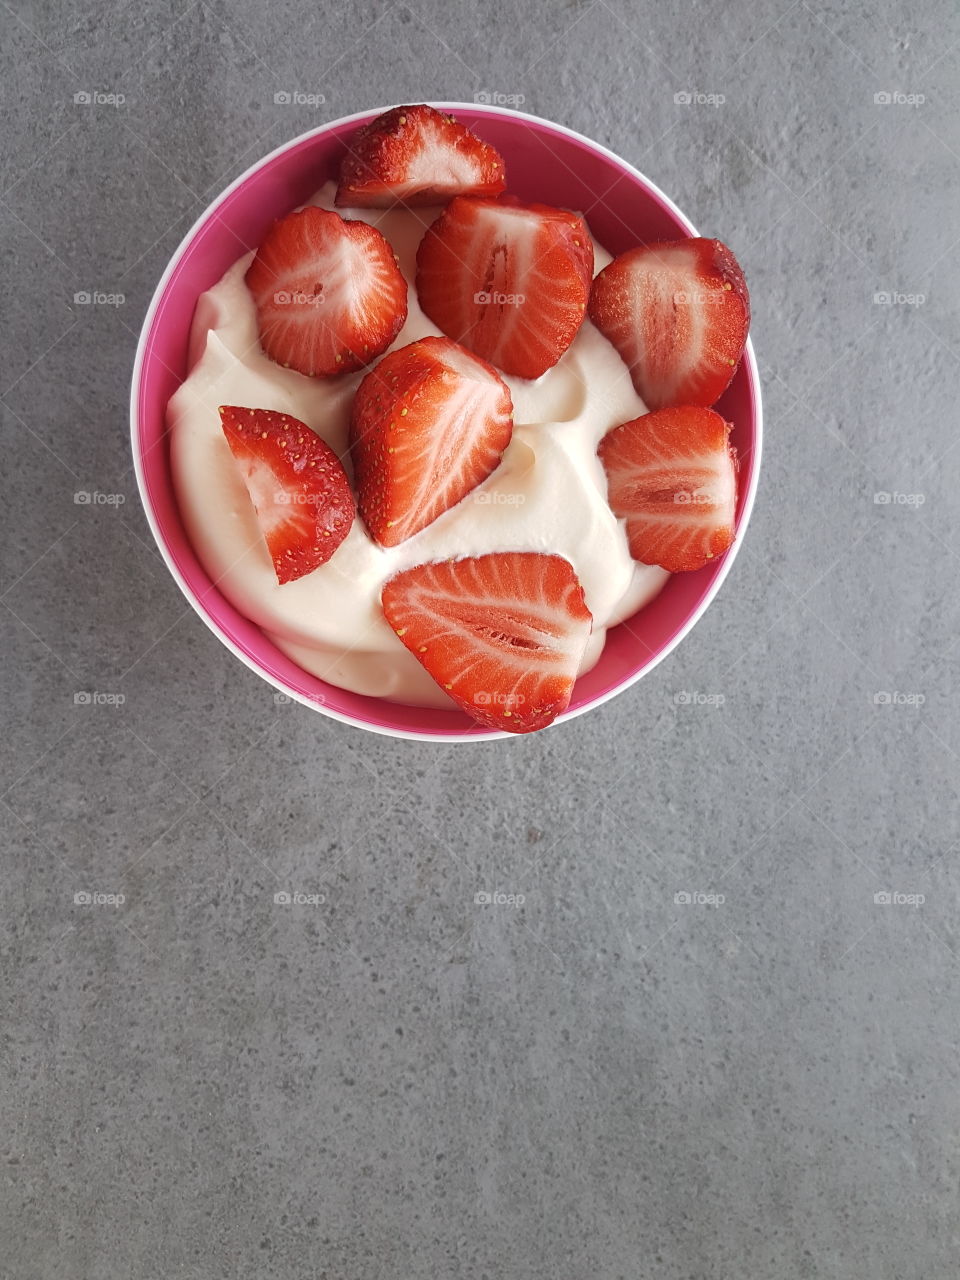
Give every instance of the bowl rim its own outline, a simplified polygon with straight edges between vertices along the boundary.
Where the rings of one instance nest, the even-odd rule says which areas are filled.
[[[157,312],[172,277],[197,234],[223,203],[259,170],[289,150],[312,138],[354,122],[368,121],[402,103],[368,109],[337,118],[290,138],[252,163],[204,207],[174,250],[155,288],[142,323],[133,366],[130,399],[131,445],[135,476],[142,508],[159,552],[173,578],[195,613],[228,650],[258,676],[287,697],[336,721],[385,737],[450,744],[508,740],[522,736],[499,730],[476,730],[442,734],[373,723],[333,708],[301,692],[272,675],[234,641],[209,614],[178,567],[167,545],[149,497],[139,438],[139,400],[148,343]],[[662,649],[620,682],[580,707],[563,712],[548,728],[559,726],[603,705],[648,674],[676,649],[711,605],[728,576],[742,544],[755,502],[762,460],[763,416],[760,376],[750,334],[742,357],[747,367],[749,392],[754,421],[750,478],[735,539],[707,593]],[[636,167],[599,142],[557,122],[511,108],[479,103],[432,101],[427,105],[450,112],[464,111],[542,125],[587,146],[640,182],[667,207],[692,237],[700,234],[692,222],[668,195]]]

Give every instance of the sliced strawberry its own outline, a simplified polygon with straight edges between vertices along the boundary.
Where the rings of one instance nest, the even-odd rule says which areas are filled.
[[[471,558],[419,565],[396,575],[383,587],[382,604],[388,623],[427,671],[469,715],[485,726],[521,734],[545,727],[566,709],[592,627],[592,618],[572,566],[559,556],[534,552],[502,552]]]
[[[675,405],[712,406],[730,383],[744,350],[750,321],[749,298],[743,274],[732,252],[718,240],[692,238],[635,248],[619,256],[595,278],[588,308],[591,320],[618,351],[630,370],[637,391],[650,410]]]
[[[398,203],[413,206],[442,203],[459,194],[494,196],[505,190],[504,163],[498,152],[450,115],[422,104],[393,108],[356,132],[342,161],[336,200],[338,206],[386,208]]]
[[[349,533],[356,510],[347,477],[336,453],[314,432],[297,418],[270,410],[221,405],[219,412],[225,437],[240,468],[281,585],[299,578],[328,561]]]
[[[395,546],[420,531],[486,479],[497,466],[512,434],[512,403],[509,390],[492,366],[446,338],[428,337],[388,354],[362,381],[354,399],[350,435],[360,512],[375,540],[384,546]]]
[[[407,287],[391,247],[379,231],[362,221],[347,221],[334,212],[311,206],[290,214],[276,222],[260,246],[245,278],[256,304],[260,342],[270,359],[306,375],[326,377],[356,369],[374,359],[393,341],[407,317]]]
[[[593,243],[584,219],[573,213],[541,204],[521,204],[508,196],[495,200],[456,197],[424,235],[417,254],[417,290],[422,311],[443,331],[507,373],[534,379],[556,364],[575,337],[585,316],[593,268]]]
[[[608,477],[608,501],[615,515],[625,518],[628,542],[632,558],[646,564],[656,564],[672,572],[696,570],[727,550],[734,538],[737,454],[727,441],[731,427],[717,412],[696,405],[662,409],[626,422],[607,433],[597,450]]]

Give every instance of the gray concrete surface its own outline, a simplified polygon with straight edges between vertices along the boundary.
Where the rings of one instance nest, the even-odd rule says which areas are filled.
[[[957,857],[960,494],[957,435],[960,20],[955,5],[772,0],[696,6],[610,0],[323,5],[214,0],[1,0],[4,144],[0,167],[3,484],[0,954],[2,958],[0,1272],[4,1280],[212,1278],[663,1280],[935,1279],[958,1275],[960,944]],[[759,503],[744,549],[717,603],[673,657],[605,710],[528,740],[455,749],[378,740],[275,698],[186,611],[139,514],[126,441],[127,386],[140,319],[167,258],[204,202],[258,155],[318,122],[386,101],[468,99],[479,93],[522,96],[524,108],[592,135],[644,169],[706,230],[732,243],[751,282],[769,431]],[[478,890],[526,896],[524,906],[475,906]],[[124,495],[123,506],[74,505],[78,490]],[[326,896],[323,905],[274,906],[279,890]],[[74,304],[75,292],[123,293],[120,306]],[[275,104],[282,91],[325,96],[321,107]],[[80,893],[124,895],[122,906],[74,904]],[[75,703],[82,691],[124,695],[122,705]]]

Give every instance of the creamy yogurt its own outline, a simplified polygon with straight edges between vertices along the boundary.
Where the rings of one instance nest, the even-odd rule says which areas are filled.
[[[329,562],[295,582],[279,585],[246,488],[221,429],[218,406],[228,404],[286,412],[305,422],[341,456],[352,480],[347,444],[352,399],[365,370],[328,380],[310,378],[271,362],[259,347],[255,307],[243,278],[254,254],[248,252],[198,301],[191,333],[188,375],[168,405],[173,478],[183,520],[198,556],[222,593],[304,669],[337,686],[403,703],[441,707],[455,706],[390,629],[379,608],[382,584],[396,572],[423,562],[509,550],[550,551],[568,559],[578,574],[595,626],[580,672],[591,669],[601,654],[608,628],[632,614],[657,594],[670,574],[660,568],[634,564],[621,525],[606,502],[606,480],[595,450],[607,430],[646,411],[617,352],[587,320],[558,364],[535,381],[503,375],[513,397],[515,432],[498,469],[481,485],[425,529],[396,548],[382,548],[371,539],[360,517]],[[440,209],[340,211],[347,218],[361,217],[379,229],[394,248],[409,286],[408,317],[391,350],[440,331],[420,311],[414,286],[416,247]],[[328,183],[309,203],[332,210],[336,184]],[[595,245],[595,270],[604,268],[611,256]]]

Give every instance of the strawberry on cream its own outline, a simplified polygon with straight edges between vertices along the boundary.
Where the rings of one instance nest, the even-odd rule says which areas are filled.
[[[243,476],[221,429],[219,405],[267,408],[303,421],[339,455],[352,479],[348,448],[351,408],[365,369],[331,378],[309,377],[270,361],[259,343],[255,304],[244,278],[254,253],[244,255],[198,302],[190,341],[189,374],[168,406],[173,475],[180,508],[195,550],[219,589],[303,668],[338,686],[400,702],[443,707],[454,704],[392,631],[380,607],[382,586],[397,573],[425,563],[502,551],[540,551],[562,556],[573,566],[595,624],[579,670],[589,670],[602,652],[607,627],[625,619],[656,595],[670,575],[660,567],[633,563],[623,528],[607,502],[607,481],[596,451],[608,430],[646,412],[618,353],[588,319],[557,364],[534,381],[503,374],[514,401],[514,432],[499,466],[477,487],[417,534],[393,547],[378,546],[359,517],[331,559],[303,577],[280,585]],[[420,310],[415,287],[417,247],[441,208],[337,210],[347,219],[358,218],[378,228],[394,250],[408,287],[407,316],[389,351],[441,332]],[[309,204],[333,210],[336,185],[328,182]],[[596,271],[610,263],[609,255],[595,245]]]

